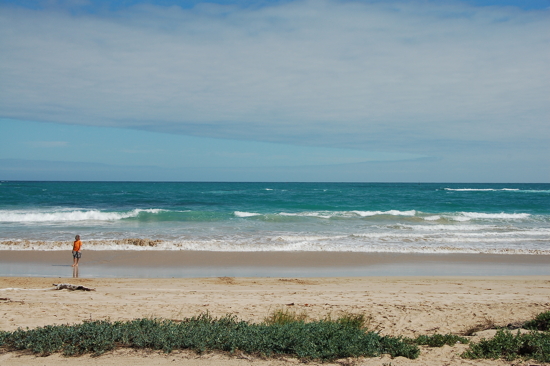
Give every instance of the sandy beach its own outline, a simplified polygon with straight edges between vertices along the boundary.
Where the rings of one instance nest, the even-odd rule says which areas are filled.
[[[92,319],[125,320],[144,317],[153,318],[180,319],[200,314],[207,311],[214,316],[233,314],[244,320],[260,322],[271,312],[278,309],[291,309],[297,312],[306,312],[311,319],[323,318],[329,314],[336,316],[343,312],[362,313],[371,318],[369,327],[383,334],[411,336],[438,333],[462,334],[474,327],[484,324],[505,325],[530,319],[541,312],[550,310],[550,276],[475,276],[401,277],[386,277],[260,278],[236,278],[232,277],[148,279],[92,278],[0,277],[0,329],[7,330],[56,324],[77,323]],[[288,358],[266,360],[245,355],[230,356],[218,353],[197,354],[185,351],[168,354],[121,349],[96,358],[88,356],[69,358],[58,355],[42,357],[13,352],[0,354],[0,364],[5,365],[53,365],[68,364],[91,365],[165,365],[169,364],[202,365],[280,365],[299,364],[299,360]],[[519,364],[500,360],[464,360],[459,356],[467,346],[457,345],[453,347],[433,348],[423,347],[420,357],[415,360],[384,357],[354,360],[339,360],[337,364],[376,365],[503,365]],[[52,290],[52,284],[63,282],[95,288],[94,292]],[[491,336],[493,331],[480,332],[474,339]]]

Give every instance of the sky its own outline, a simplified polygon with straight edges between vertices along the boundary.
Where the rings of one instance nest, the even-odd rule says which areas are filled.
[[[232,181],[445,182],[550,182],[550,0],[485,0],[285,1],[61,0],[28,1],[0,0],[0,180]]]

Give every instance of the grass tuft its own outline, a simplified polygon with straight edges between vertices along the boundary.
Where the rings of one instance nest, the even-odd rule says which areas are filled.
[[[299,322],[304,323],[308,318],[307,312],[303,311],[299,313],[293,310],[286,308],[282,308],[274,311],[269,314],[264,320],[264,324],[269,325],[280,325]]]
[[[359,313],[360,314],[345,312],[338,317],[335,321],[341,324],[359,329],[367,329],[370,325],[372,317],[366,317],[365,314]]]

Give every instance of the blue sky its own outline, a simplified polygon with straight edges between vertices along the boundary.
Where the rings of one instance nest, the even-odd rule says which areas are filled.
[[[216,1],[92,1],[82,0],[8,1],[0,1],[0,179],[45,180],[277,181],[508,182],[550,182],[550,0],[522,1]]]

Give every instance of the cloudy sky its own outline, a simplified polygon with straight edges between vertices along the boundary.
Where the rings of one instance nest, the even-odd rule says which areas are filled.
[[[16,1],[0,0],[0,179],[33,180],[280,181],[445,182],[550,182],[550,0],[378,1],[278,1],[72,0]]]

